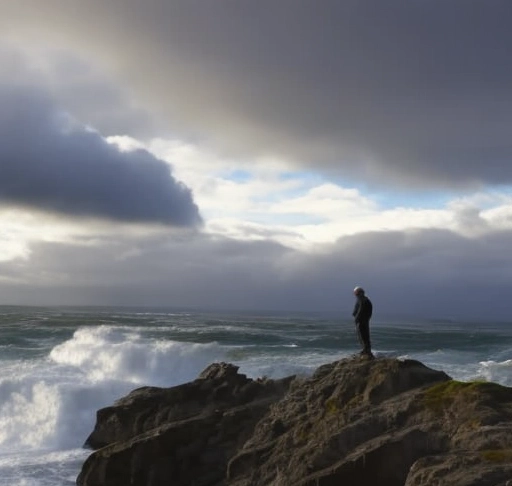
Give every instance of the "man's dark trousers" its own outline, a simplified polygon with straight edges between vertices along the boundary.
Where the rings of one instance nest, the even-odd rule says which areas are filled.
[[[362,352],[367,353],[371,353],[370,333],[369,326],[369,320],[359,320],[356,324],[359,340],[363,348]]]

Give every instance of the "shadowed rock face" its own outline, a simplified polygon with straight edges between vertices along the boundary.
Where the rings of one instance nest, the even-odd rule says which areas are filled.
[[[110,407],[98,411],[95,429],[86,441],[86,446],[99,450],[87,458],[76,484],[92,486],[109,485],[188,485],[219,484],[225,476],[227,461],[243,444],[252,432],[256,423],[268,410],[269,406],[283,396],[293,378],[289,377],[281,380],[252,380],[238,373],[238,367],[224,363],[214,363],[204,370],[198,378],[192,382],[170,388],[143,387],[133,391]]]
[[[256,408],[260,404],[268,404],[282,396],[293,377],[277,381],[250,380],[244,374],[238,374],[238,367],[224,363],[216,363],[205,369],[195,381],[170,388],[144,387],[135,390],[125,397],[120,399],[113,406],[98,410],[95,429],[84,443],[86,447],[97,449],[113,443],[130,439],[161,426],[194,418],[205,417],[218,414],[219,410],[224,410],[248,404]]]
[[[193,382],[171,388],[140,388],[99,413],[95,429],[86,442],[91,448],[100,448],[87,459],[77,480],[79,486],[323,486],[378,484],[382,486],[505,486],[512,476],[512,389],[489,383],[462,383],[451,380],[446,374],[411,360],[353,358],[321,366],[310,378],[289,377],[281,380],[252,380],[237,372],[238,367],[223,363],[212,364]]]

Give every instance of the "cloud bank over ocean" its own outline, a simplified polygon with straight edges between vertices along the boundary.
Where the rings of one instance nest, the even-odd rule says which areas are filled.
[[[43,303],[189,305],[243,308],[342,309],[351,303],[350,289],[357,283],[366,285],[386,312],[428,315],[508,318],[506,296],[512,289],[508,251],[512,234],[512,148],[509,135],[512,124],[512,69],[507,61],[512,42],[508,19],[512,9],[508,1],[482,2],[471,0],[413,2],[368,0],[279,2],[100,1],[70,3],[65,0],[0,2],[1,51],[0,116],[0,289],[4,303]]]

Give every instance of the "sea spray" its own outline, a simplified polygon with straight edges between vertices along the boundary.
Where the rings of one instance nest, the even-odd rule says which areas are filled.
[[[216,343],[199,344],[179,342],[171,340],[157,340],[145,337],[139,333],[112,326],[100,326],[95,328],[81,328],[74,333],[73,338],[52,349],[50,357],[57,365],[75,367],[88,381],[96,383],[115,381],[156,386],[170,386],[192,380],[211,362],[223,358],[224,350]]]
[[[23,360],[8,363],[9,373],[0,378],[0,452],[75,448],[80,447],[94,425],[96,409],[107,406],[139,385],[171,386],[194,379],[210,362],[223,359],[223,348],[216,343],[204,344],[145,339],[137,333],[124,331],[117,327],[101,326],[81,328],[75,331],[72,338],[54,347],[47,358],[28,362]]]

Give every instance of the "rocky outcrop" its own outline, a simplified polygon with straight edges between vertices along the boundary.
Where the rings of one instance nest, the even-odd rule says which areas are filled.
[[[224,363],[217,363],[210,366],[193,382],[170,388],[143,387],[135,390],[112,406],[98,411],[96,427],[87,440],[85,445],[99,450],[87,459],[77,480],[77,484],[89,486],[167,485],[172,477],[172,485],[195,485],[218,484],[225,476],[227,462],[249,437],[258,421],[268,410],[270,405],[283,396],[293,378],[289,377],[281,380],[252,380],[237,372],[239,367]]]
[[[131,439],[161,426],[193,419],[202,419],[212,416],[217,416],[220,412],[245,406],[256,409],[261,408],[266,410],[270,404],[282,396],[287,389],[293,377],[275,381],[269,380],[252,380],[238,373],[238,367],[224,363],[216,363],[211,365],[202,372],[197,380],[170,388],[144,387],[135,390],[125,397],[117,401],[113,406],[102,409],[97,412],[96,425],[94,430],[85,442],[85,446],[95,449],[117,442]]]
[[[512,486],[512,389],[485,382],[463,383],[452,380],[445,373],[431,369],[414,360],[352,358],[321,366],[310,378],[291,377],[281,380],[252,380],[240,374],[235,366],[223,363],[211,365],[193,382],[167,389],[141,388],[98,413],[96,426],[86,443],[98,449],[86,461],[76,483],[81,486],[313,486],[362,485],[397,486]]]

